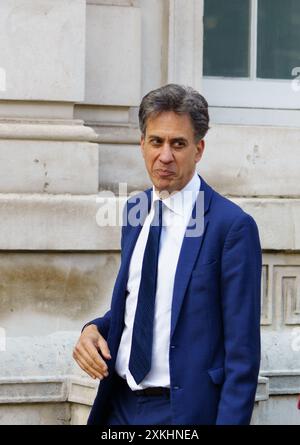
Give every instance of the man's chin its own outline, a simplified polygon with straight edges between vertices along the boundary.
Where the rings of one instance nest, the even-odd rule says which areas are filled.
[[[163,178],[157,179],[156,177],[156,179],[153,183],[156,190],[161,193],[161,192],[165,192],[172,193],[174,189],[174,179],[172,178]]]

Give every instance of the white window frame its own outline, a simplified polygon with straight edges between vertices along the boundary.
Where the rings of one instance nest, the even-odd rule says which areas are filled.
[[[291,74],[291,79],[282,80],[274,79],[262,79],[256,78],[257,60],[257,22],[258,0],[250,0],[251,10],[250,50],[250,76],[247,78],[239,78],[219,77],[203,76],[203,91],[208,99],[211,106],[224,106],[237,107],[299,109],[300,107],[300,95],[293,90],[292,73]]]
[[[257,0],[252,0],[251,7],[251,48],[250,53],[251,61],[250,78],[222,78],[202,77],[203,39],[203,22],[204,4],[203,0],[170,0],[169,26],[168,73],[168,82],[174,82],[193,86],[207,98],[210,108],[210,115],[213,123],[261,125],[279,125],[300,127],[300,93],[299,78],[300,70],[294,75],[298,77],[298,84],[291,80],[255,79],[256,66]]]

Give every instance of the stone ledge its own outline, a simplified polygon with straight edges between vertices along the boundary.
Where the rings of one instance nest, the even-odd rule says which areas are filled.
[[[73,378],[68,379],[68,395],[67,400],[74,403],[92,406],[95,398],[98,385],[96,382],[81,378]]]
[[[122,210],[127,197],[111,198],[110,205],[114,209],[116,225],[101,227],[97,224],[96,215],[102,205],[96,200],[102,195],[80,195],[20,194],[0,194],[0,249],[5,250],[71,250],[75,251],[120,250],[120,230]],[[241,206],[245,211],[253,216],[259,227],[262,249],[267,250],[300,250],[300,199],[283,199],[229,198]]]
[[[269,379],[265,377],[261,377],[260,375],[258,382],[258,383],[255,400],[257,402],[261,401],[266,400],[269,398]]]
[[[51,377],[38,376],[34,377],[26,377],[22,378],[18,377],[4,378],[0,378],[0,385],[1,391],[0,400],[0,404],[17,403],[31,403],[68,402],[72,402],[91,406],[96,395],[97,383],[86,378],[75,377],[71,376],[57,377]],[[82,394],[78,394],[81,389]]]
[[[51,402],[62,402],[68,400],[67,382],[65,378],[37,377],[33,377],[31,378],[10,378],[0,379],[1,390],[0,397],[0,403],[4,404],[9,403],[20,403]]]
[[[88,378],[75,376],[55,377],[38,377],[28,377],[20,378],[14,377],[8,378],[0,378],[0,387],[1,389],[0,404],[19,403],[30,403],[39,402],[43,403],[54,402],[70,402],[82,405],[92,406],[96,393],[99,384]],[[268,378],[264,377],[260,377],[255,401],[257,402],[268,399],[269,395]],[[36,395],[38,390],[44,395]]]
[[[288,369],[283,371],[262,371],[261,375],[266,377],[269,381],[269,395],[280,395],[295,394],[299,394],[300,390],[300,370],[289,371]]]

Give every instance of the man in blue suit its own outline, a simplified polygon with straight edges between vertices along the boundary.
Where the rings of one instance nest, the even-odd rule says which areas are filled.
[[[219,194],[196,173],[196,166],[204,151],[204,137],[208,129],[209,120],[207,103],[203,96],[191,88],[170,84],[146,94],[139,108],[142,153],[153,187],[128,199],[124,210],[121,243],[121,264],[113,292],[110,311],[85,325],[73,353],[74,359],[90,376],[102,380],[87,424],[110,425],[156,425],[249,424],[253,410],[260,362],[260,315],[261,249],[256,222],[238,206]],[[227,156],[219,146],[220,156]]]

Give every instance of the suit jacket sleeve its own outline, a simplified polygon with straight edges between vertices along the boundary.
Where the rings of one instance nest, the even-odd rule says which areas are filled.
[[[110,323],[111,312],[109,309],[103,317],[97,318],[89,322],[84,325],[81,332],[88,326],[93,324],[96,325],[99,332],[107,341],[107,339]]]
[[[250,215],[244,213],[236,219],[229,230],[225,240],[222,256],[221,286],[222,312],[224,335],[225,357],[225,377],[218,409],[217,424],[249,424],[251,419],[257,386],[260,361],[260,300],[261,278],[261,250],[258,231],[255,221]]]

